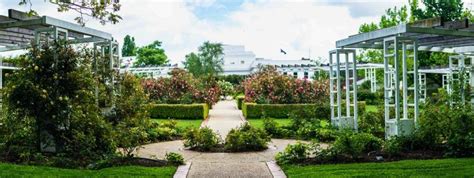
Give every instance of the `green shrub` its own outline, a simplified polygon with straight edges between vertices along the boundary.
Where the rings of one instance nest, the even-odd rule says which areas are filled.
[[[248,103],[244,103],[242,109],[243,115],[247,118],[261,118],[264,116],[274,118],[288,118],[291,112],[308,110],[315,111],[316,111],[316,104],[264,104]],[[311,116],[315,117],[315,112],[313,112]]]
[[[373,151],[377,151],[381,149],[382,144],[382,140],[370,134],[366,133],[355,133],[351,131],[344,131],[337,137],[332,147],[337,154],[344,155],[349,155],[352,159],[356,159],[363,154]]]
[[[237,96],[236,98],[237,102],[237,106],[240,111],[242,108],[243,102],[245,98],[244,96]]]
[[[291,144],[286,147],[283,152],[279,152],[275,157],[276,162],[281,165],[289,164],[294,163],[298,163],[302,162],[308,158],[311,154],[314,149],[314,146],[309,144],[298,142],[295,144]]]
[[[232,129],[227,135],[225,145],[225,149],[231,151],[258,151],[268,149],[267,145],[270,140],[270,138],[264,130],[253,127],[246,123],[240,127],[236,129]]]
[[[150,113],[150,117],[153,118],[161,118],[186,119],[205,119],[208,117],[209,109],[207,104],[152,104],[151,106]]]
[[[218,147],[219,143],[220,143],[218,135],[214,133],[212,129],[205,127],[207,128],[193,128],[189,130],[185,133],[183,137],[184,141],[184,146],[195,150],[202,151],[209,151],[214,148]]]
[[[360,101],[364,101],[368,104],[370,105],[374,105],[383,103],[383,95],[380,95],[380,93],[373,93],[369,90],[358,90],[357,94],[359,102]]]
[[[177,123],[175,120],[168,120],[170,121],[166,121],[158,123],[152,123],[150,127],[147,131],[148,135],[150,141],[163,141],[172,140],[182,135],[179,132],[177,126],[176,127]]]
[[[263,118],[263,124],[265,132],[271,136],[271,138],[293,138],[295,133],[295,132],[290,129],[290,128],[279,126],[277,122],[275,122],[275,120],[271,118]]]
[[[363,132],[370,133],[378,137],[382,138],[384,137],[385,129],[384,125],[385,125],[384,115],[384,111],[383,110],[379,110],[379,111],[375,113],[373,112],[367,112],[363,114],[358,118],[359,130],[359,131]]]
[[[174,165],[184,165],[185,163],[184,164],[184,159],[182,155],[178,154],[179,153],[169,152],[171,153],[166,153],[165,157],[169,164]]]

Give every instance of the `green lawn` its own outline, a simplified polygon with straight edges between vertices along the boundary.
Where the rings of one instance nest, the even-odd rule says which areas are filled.
[[[177,127],[184,128],[190,127],[195,128],[199,128],[202,122],[203,121],[198,119],[196,120],[174,120],[177,121]],[[157,123],[164,121],[169,120],[167,119],[150,119],[154,122],[159,122]]]
[[[165,167],[149,167],[131,166],[115,167],[98,170],[88,170],[66,169],[50,167],[34,166],[19,165],[3,163],[0,163],[0,177],[172,177],[176,171],[176,167],[171,166]]]
[[[247,119],[247,120],[250,124],[251,125],[257,128],[262,128],[262,130],[264,126],[263,125],[263,119]],[[275,119],[273,120],[277,122],[279,126],[290,125],[291,123],[291,119]]]
[[[293,165],[281,166],[288,177],[305,177],[303,178],[312,177],[474,177],[474,158],[465,158],[463,159],[451,159],[429,160],[409,160],[385,163],[370,163],[348,164],[326,165],[321,165],[301,166]]]

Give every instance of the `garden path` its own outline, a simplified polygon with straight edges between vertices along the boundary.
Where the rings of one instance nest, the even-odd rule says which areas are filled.
[[[257,177],[261,178],[280,177],[286,177],[280,169],[274,162],[274,158],[277,153],[281,151],[289,144],[293,144],[297,142],[296,140],[284,139],[272,139],[268,150],[257,152],[231,153],[212,153],[198,152],[185,149],[181,140],[156,143],[145,145],[139,150],[138,155],[140,157],[164,159],[167,152],[175,152],[181,154],[184,158],[187,165],[180,167],[174,177],[186,177],[190,178],[199,177],[207,178],[218,177]],[[242,116],[241,111],[237,109],[235,101],[221,101],[216,104],[210,112],[210,117],[201,126],[208,127],[219,133],[224,138],[230,130],[246,122]]]

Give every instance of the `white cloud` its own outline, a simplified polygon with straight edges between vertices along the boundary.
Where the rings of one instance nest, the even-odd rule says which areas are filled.
[[[138,1],[126,0],[121,1],[122,7],[120,14],[124,19],[118,24],[114,25],[108,24],[104,26],[92,19],[88,21],[87,26],[112,33],[118,41],[122,42],[124,36],[128,34],[135,37],[138,45],[145,45],[155,40],[162,41],[167,54],[175,63],[183,59],[186,54],[196,50],[198,46],[207,40],[229,44],[238,44],[245,45],[247,49],[255,52],[259,57],[278,59],[299,59],[303,56],[307,57],[310,50],[312,57],[320,56],[326,58],[327,52],[335,47],[335,41],[356,33],[360,23],[375,21],[380,15],[371,17],[357,18],[352,17],[349,7],[331,4],[324,4],[305,1],[261,1],[244,3],[240,9],[231,13],[225,22],[216,22],[200,19],[193,13],[192,8],[183,1],[172,1],[144,0]],[[72,21],[77,14],[72,12],[64,13],[58,13],[53,5],[41,1],[35,2],[34,7],[41,14],[52,16]],[[213,2],[205,0],[196,0],[201,5]],[[288,55],[284,56],[279,52],[280,47],[287,51]],[[10,8],[19,8],[15,6]],[[6,11],[1,13],[6,14]]]

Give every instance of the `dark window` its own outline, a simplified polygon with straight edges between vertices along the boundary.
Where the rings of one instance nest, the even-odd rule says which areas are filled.
[[[304,79],[308,79],[308,77],[309,73],[305,71],[304,74]]]
[[[297,78],[298,74],[299,73],[295,72],[293,74],[294,78]]]

